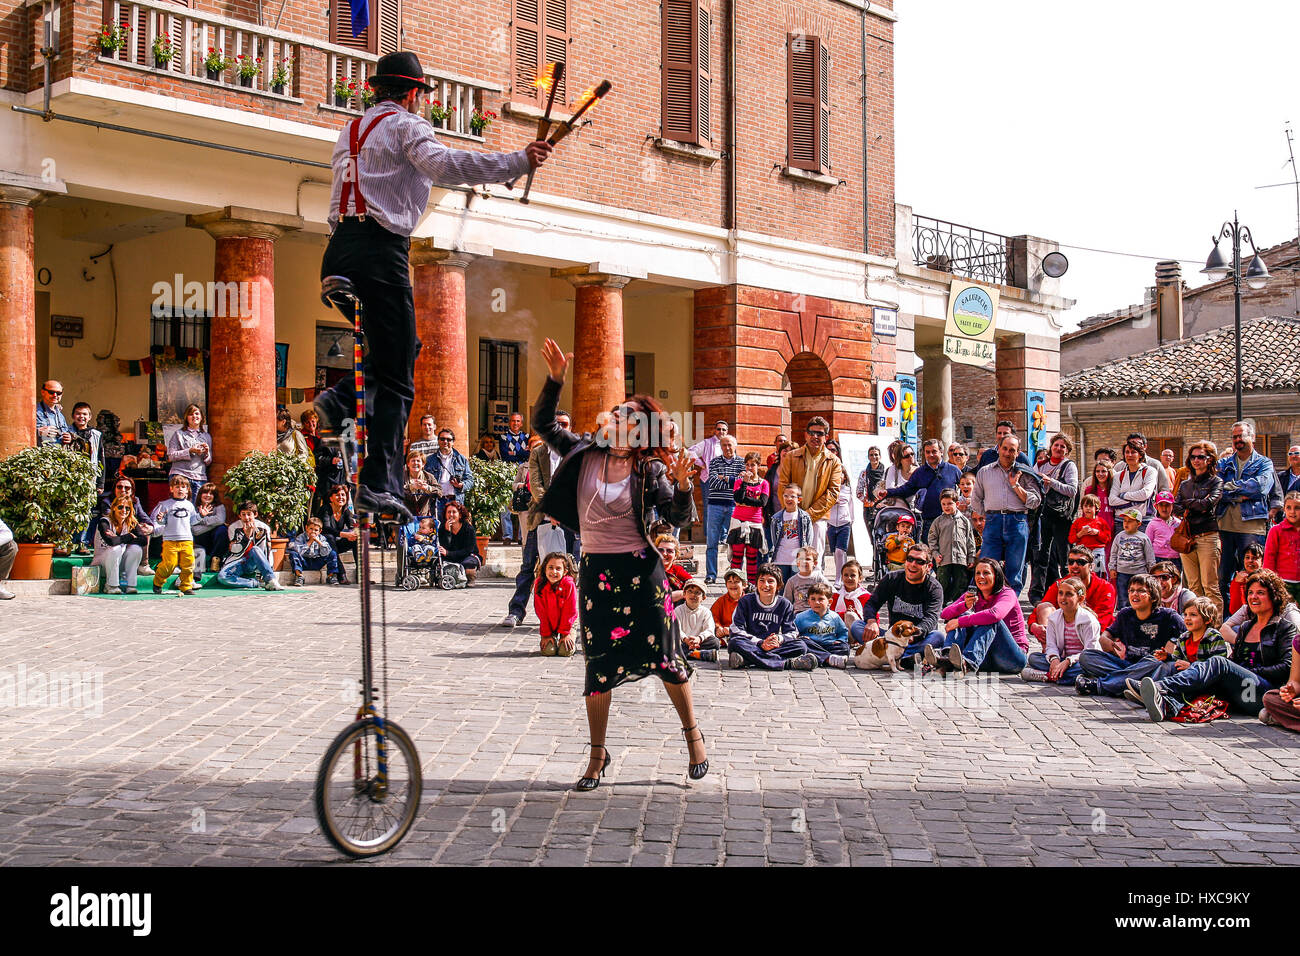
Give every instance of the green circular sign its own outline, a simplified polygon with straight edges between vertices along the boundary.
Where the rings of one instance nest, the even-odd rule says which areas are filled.
[[[993,322],[993,306],[992,299],[984,289],[973,287],[964,290],[958,295],[953,312],[954,323],[962,334],[973,337],[978,336],[987,331]]]

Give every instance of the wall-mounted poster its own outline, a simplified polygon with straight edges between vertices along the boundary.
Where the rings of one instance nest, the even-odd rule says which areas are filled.
[[[154,421],[165,424],[177,424],[182,422],[185,409],[190,403],[195,404],[207,412],[204,361],[203,353],[197,349],[164,347],[153,353]]]
[[[277,388],[283,388],[287,386],[287,368],[289,345],[288,343],[276,343],[275,348],[276,355],[275,376],[275,383]]]
[[[900,405],[899,409],[900,437],[910,445],[917,454],[917,461],[921,460],[919,452],[917,385],[916,376],[900,374],[897,378],[900,389]]]
[[[948,309],[944,333],[944,354],[954,362],[982,367],[995,359],[994,335],[996,328],[997,309],[999,293],[997,289],[987,289],[977,284],[961,280],[953,280],[950,289]]]
[[[1026,454],[1031,462],[1036,461],[1036,455],[1039,449],[1045,449],[1047,445],[1046,426],[1045,395],[1042,391],[1030,390],[1026,393],[1026,413],[1027,417],[1026,426]]]

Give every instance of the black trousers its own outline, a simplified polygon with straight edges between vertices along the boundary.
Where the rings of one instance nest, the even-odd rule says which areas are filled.
[[[1038,525],[1039,539],[1034,556],[1032,581],[1030,591],[1031,602],[1036,603],[1055,582],[1065,575],[1069,543],[1068,538],[1071,522],[1043,509],[1040,513]]]
[[[414,363],[419,351],[412,288],[409,275],[409,239],[387,231],[372,219],[343,219],[333,233],[322,260],[321,277],[338,275],[350,278],[363,307],[362,326],[366,343],[365,376],[368,437],[365,457],[360,476],[360,485],[402,499],[403,439],[414,398]],[[355,416],[356,400],[353,375],[347,375],[334,387],[318,396],[316,401],[324,406],[336,420]]]

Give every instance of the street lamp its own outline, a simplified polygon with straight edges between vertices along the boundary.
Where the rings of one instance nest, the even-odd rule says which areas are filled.
[[[1262,290],[1270,277],[1266,266],[1259,254],[1249,228],[1240,224],[1234,210],[1234,220],[1224,223],[1218,235],[1212,238],[1214,245],[1202,273],[1210,276],[1213,281],[1232,277],[1234,285],[1235,329],[1235,381],[1236,421],[1243,419],[1242,371],[1241,366],[1241,285],[1243,277],[1241,269],[1241,244],[1243,239],[1248,242],[1254,255],[1244,275],[1245,283],[1253,290]],[[1232,263],[1226,261],[1219,247],[1219,242],[1224,239],[1230,239],[1232,243]]]

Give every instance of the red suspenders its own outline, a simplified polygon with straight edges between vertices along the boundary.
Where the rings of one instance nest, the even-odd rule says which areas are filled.
[[[349,125],[349,157],[345,169],[339,208],[339,219],[348,216],[348,206],[355,187],[355,215],[362,220],[366,218],[367,210],[365,200],[360,189],[358,160],[360,151],[370,134],[382,121],[397,111],[391,110],[376,115],[368,127],[358,135],[362,116],[352,120]]]

